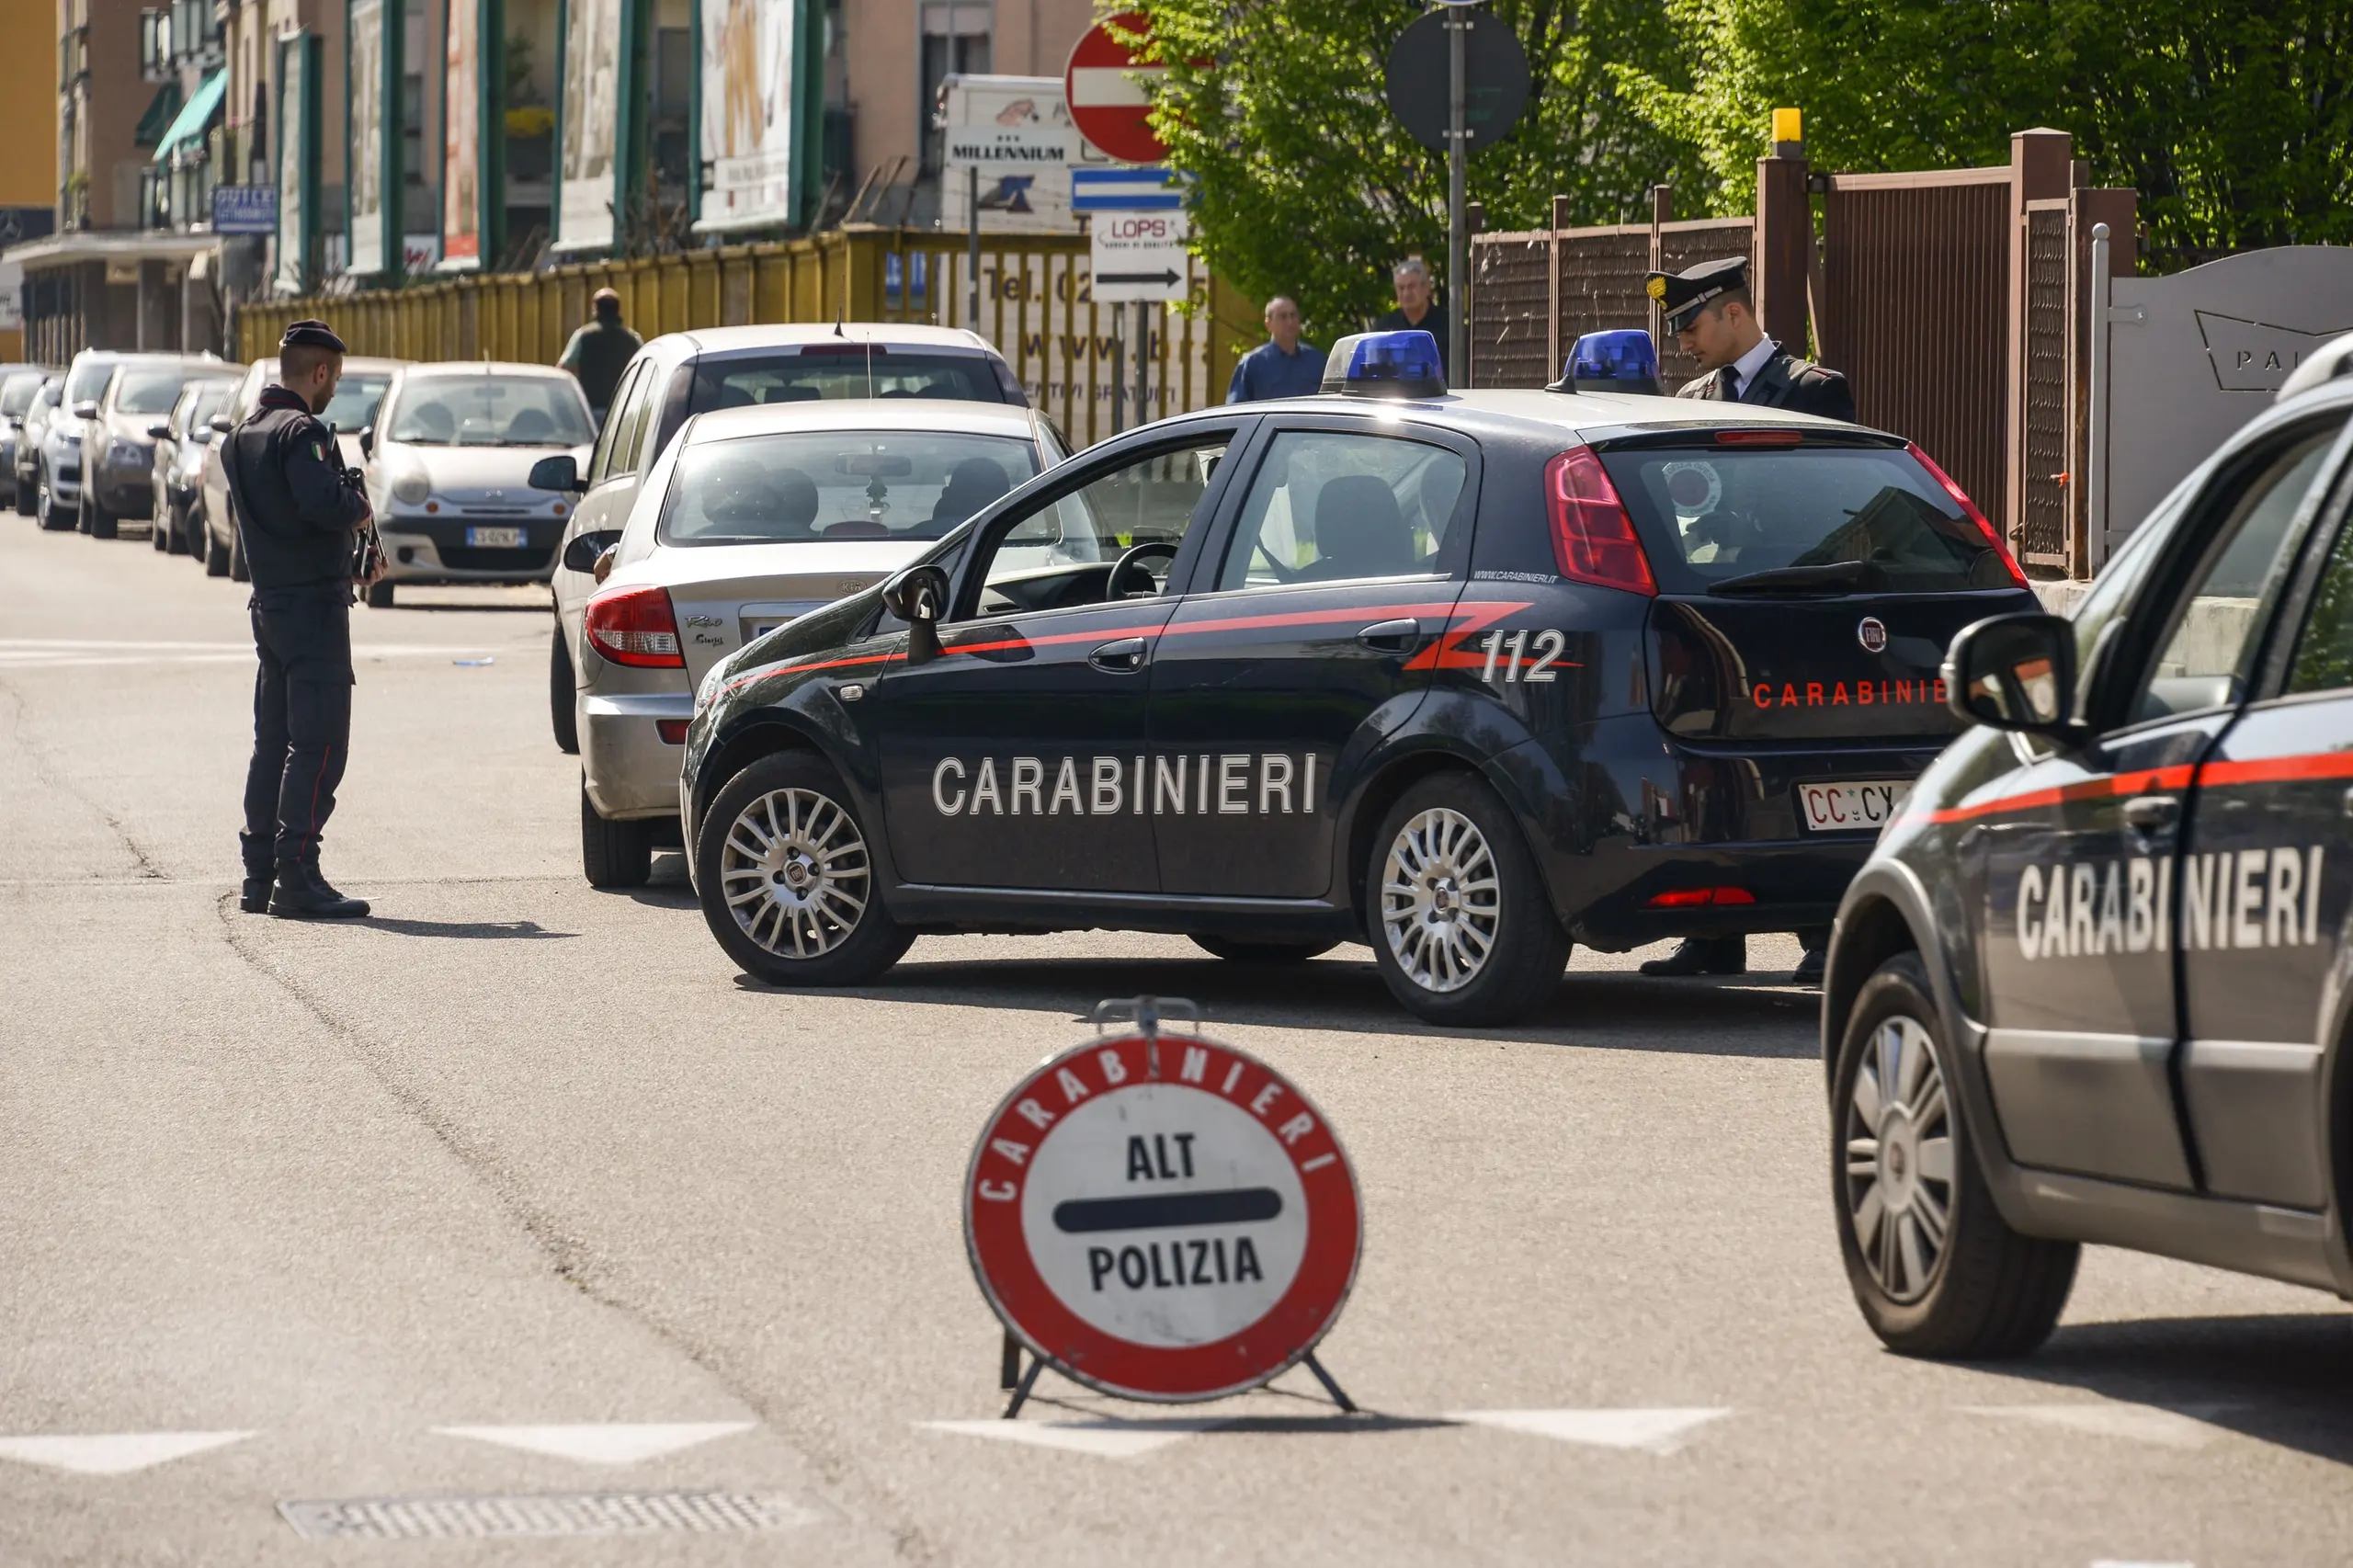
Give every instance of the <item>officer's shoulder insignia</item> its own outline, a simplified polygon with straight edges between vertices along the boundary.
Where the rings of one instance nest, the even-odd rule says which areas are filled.
[[[315,460],[324,461],[324,442],[313,441],[313,452]]]
[[[1646,281],[1645,290],[1649,298],[1655,301],[1664,300],[1667,290],[1667,280],[1664,275],[1653,275]]]

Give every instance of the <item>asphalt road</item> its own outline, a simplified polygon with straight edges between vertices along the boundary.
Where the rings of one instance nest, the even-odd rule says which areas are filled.
[[[0,518],[0,1563],[1389,1562],[2236,1564],[2345,1562],[2353,1534],[2353,1330],[2334,1300],[2126,1254],[2088,1254],[2064,1326],[2040,1356],[2003,1367],[1923,1365],[1883,1353],[1853,1312],[1834,1244],[1813,999],[1766,974],[1737,983],[1644,982],[1628,956],[1578,954],[1541,1022],[1511,1031],[1432,1032],[1392,1006],[1361,948],[1283,973],[1220,964],[1176,939],[1109,934],[922,940],[886,982],[853,994],[783,994],[748,983],[707,936],[671,857],[642,894],[596,893],[578,876],[575,767],[548,738],[545,600],[530,591],[406,593],[403,608],[359,612],[355,756],[325,847],[329,874],[378,908],[364,925],[310,926],[237,914],[235,830],[252,684],[241,590],[135,540],[101,543]],[[1216,1035],[1267,1056],[1316,1097],[1348,1143],[1367,1202],[1365,1263],[1323,1359],[1370,1415],[1338,1418],[1306,1375],[1205,1409],[1122,1406],[1048,1379],[1012,1441],[995,1415],[998,1333],[965,1264],[957,1196],[971,1142],[997,1097],[1100,997],[1146,992],[1198,998]],[[577,1539],[317,1540],[302,1528],[460,1529],[521,1517],[471,1499],[588,1494],[722,1494],[699,1518],[762,1528]]]

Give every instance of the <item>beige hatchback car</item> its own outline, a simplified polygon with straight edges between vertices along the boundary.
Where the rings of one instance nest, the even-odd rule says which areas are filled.
[[[1048,419],[1029,407],[941,401],[859,399],[783,403],[696,415],[647,472],[617,544],[611,572],[583,608],[575,719],[583,769],[581,812],[584,871],[592,886],[635,886],[646,881],[654,847],[678,845],[678,774],[697,684],[723,658],[778,627],[880,581],[982,509],[1066,455]],[[586,534],[569,548],[585,555],[603,540]]]

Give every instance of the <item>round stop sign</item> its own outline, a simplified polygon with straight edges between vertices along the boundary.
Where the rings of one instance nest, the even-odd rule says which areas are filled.
[[[1139,1035],[1088,1043],[1049,1060],[1013,1090],[993,1115],[972,1155],[963,1199],[967,1245],[981,1289],[1009,1331],[1055,1369],[1101,1391],[1143,1401],[1208,1400],[1260,1385],[1305,1358],[1336,1320],[1352,1282],[1361,1244],[1361,1215],[1351,1167],[1333,1131],[1299,1089],[1255,1057],[1195,1037]]]
[[[1163,68],[1138,61],[1127,46],[1116,40],[1108,29],[1113,26],[1131,34],[1149,35],[1149,18],[1138,12],[1124,12],[1092,26],[1074,45],[1064,73],[1066,97],[1074,124],[1092,145],[1111,159],[1135,164],[1156,164],[1165,155],[1165,149],[1147,121],[1150,102],[1146,85]]]

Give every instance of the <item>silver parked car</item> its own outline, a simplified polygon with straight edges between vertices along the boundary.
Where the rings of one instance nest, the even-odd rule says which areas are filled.
[[[679,765],[696,686],[718,661],[789,621],[878,582],[987,506],[1066,455],[1047,420],[1028,407],[931,401],[800,402],[696,415],[650,471],[616,547],[608,577],[585,606],[575,685],[582,774],[583,869],[593,886],[642,884],[656,841],[676,843]],[[571,545],[574,566],[599,540],[587,535]]]
[[[235,534],[233,511],[219,456],[223,447],[217,439],[205,445],[202,475],[188,529],[192,552],[204,562],[208,574],[244,581],[246,576]],[[343,464],[357,468],[361,460],[358,433],[374,419],[393,375],[405,362],[389,358],[348,357],[335,397],[321,417],[335,428]],[[244,421],[256,406],[263,390],[277,380],[278,363],[274,357],[256,360],[248,367],[227,406],[211,417],[216,438]]]
[[[37,514],[43,528],[55,529],[76,525],[79,517],[86,426],[94,420],[97,400],[103,394],[124,354],[85,349],[74,357],[67,369],[59,406],[45,423],[39,457]]]
[[[903,324],[835,324],[707,328],[665,335],[646,343],[627,367],[585,474],[585,488],[564,538],[566,557],[577,537],[598,534],[603,543],[580,552],[590,567],[606,544],[617,539],[637,499],[639,483],[690,416],[708,411],[784,403],[872,398],[948,400],[1020,408],[1028,405],[1020,382],[993,345],[971,331]],[[557,744],[567,754],[578,750],[574,708],[573,652],[580,647],[582,611],[597,585],[590,570],[572,570],[560,559],[552,581],[555,618],[551,653],[551,719]]]
[[[20,517],[40,517],[40,463],[47,426],[59,407],[64,381],[54,373],[43,379],[23,414],[8,420],[15,447],[11,462],[15,508]]]
[[[574,498],[533,488],[529,479],[535,463],[554,452],[585,463],[597,434],[593,417],[577,381],[567,372],[541,366],[515,363],[469,362],[413,365],[395,374],[379,418],[363,440],[369,492],[390,567],[389,576],[368,592],[370,606],[390,606],[398,583],[518,584],[548,582]]]
[[[84,412],[83,472],[77,528],[97,538],[114,538],[119,522],[145,523],[153,521],[154,446],[153,426],[169,414],[188,384],[194,380],[233,376],[242,368],[213,357],[138,354],[121,358],[102,394]]]
[[[156,551],[177,554],[191,552],[193,534],[188,527],[190,501],[199,488],[205,448],[215,437],[210,420],[225,406],[238,384],[234,376],[197,379],[187,385],[165,419],[150,426],[147,432],[155,444],[150,479],[153,493],[151,539]]]
[[[38,367],[9,370],[0,381],[0,494],[23,515],[31,515],[30,496],[19,501],[17,491],[17,457],[24,418],[50,374]]]

